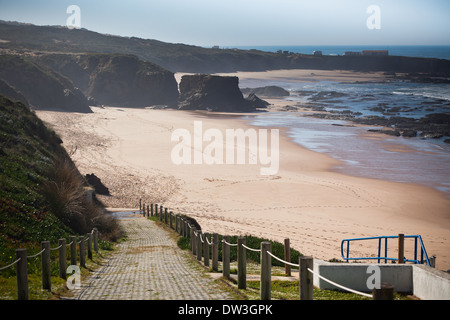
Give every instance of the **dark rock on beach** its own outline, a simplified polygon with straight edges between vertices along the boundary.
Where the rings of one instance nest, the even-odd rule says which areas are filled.
[[[249,88],[245,88],[241,89],[242,93],[249,96],[252,94],[259,95],[257,96],[269,98],[270,97],[274,98],[277,97],[286,97],[290,95],[289,91],[288,91],[281,87],[277,86],[264,86],[266,87]]]
[[[91,173],[93,174],[86,174],[85,177],[88,184],[92,186],[97,194],[106,195],[110,195],[110,192],[108,188],[102,183],[100,178],[98,178],[95,174]]]
[[[204,74],[199,74],[195,75],[186,75],[182,77],[179,85],[180,97],[178,108],[185,110],[203,110],[229,112],[250,112],[254,111],[258,108],[263,108],[264,104],[262,100],[253,95],[249,100],[245,99],[239,87],[239,81],[238,77],[230,77],[216,76]]]

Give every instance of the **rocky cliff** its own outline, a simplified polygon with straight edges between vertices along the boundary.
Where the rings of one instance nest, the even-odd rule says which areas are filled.
[[[125,107],[142,107],[156,105],[175,106],[178,98],[178,90],[174,74],[152,63],[143,61],[132,55],[110,54],[49,54],[36,58],[37,63],[48,66],[67,77],[93,102],[100,104]]]
[[[179,85],[180,95],[180,100],[178,105],[179,109],[192,110],[204,110],[230,112],[249,112],[254,111],[258,108],[262,108],[266,106],[260,103],[262,100],[254,98],[250,100],[244,99],[243,95],[239,88],[239,81],[238,77],[227,77],[202,74],[196,75],[186,75],[182,77]]]
[[[91,112],[86,98],[77,88],[73,86],[72,82],[51,69],[36,64],[24,57],[12,55],[0,55],[0,78],[3,82],[2,91],[6,95],[10,96],[13,91],[17,92],[10,98],[17,99],[21,99],[18,97],[23,97],[28,101],[22,101],[37,109],[59,109],[67,111],[80,112]]]

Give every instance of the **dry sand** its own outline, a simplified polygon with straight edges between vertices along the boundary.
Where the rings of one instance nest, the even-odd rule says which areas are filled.
[[[236,116],[171,110],[131,109],[109,107],[105,108],[93,108],[95,114],[84,114],[44,111],[37,112],[38,116],[51,125],[61,136],[67,149],[83,174],[95,173],[110,190],[112,197],[99,197],[108,207],[123,208],[138,207],[140,197],[146,203],[159,203],[176,213],[184,213],[196,218],[205,232],[216,232],[222,234],[250,234],[280,241],[289,237],[292,246],[305,254],[320,259],[340,258],[340,242],[347,238],[404,234],[421,234],[429,255],[437,255],[437,268],[445,270],[450,269],[450,200],[438,191],[422,186],[349,176],[335,172],[332,167],[339,163],[328,156],[308,150],[290,141],[284,134],[280,134],[280,168],[276,175],[266,176],[260,175],[260,165],[206,165],[174,165],[171,159],[171,152],[176,143],[171,141],[171,134],[175,129],[184,128],[193,133],[194,120],[202,120],[203,132],[209,128],[217,128],[224,134],[226,129],[250,128],[246,121]],[[352,256],[376,256],[376,242],[361,243],[351,246]],[[398,244],[393,239],[388,246],[394,250]],[[395,251],[391,251],[391,256],[396,258]]]

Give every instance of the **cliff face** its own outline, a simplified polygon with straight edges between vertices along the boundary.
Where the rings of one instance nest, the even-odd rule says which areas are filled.
[[[29,60],[18,56],[10,55],[0,55],[0,80],[4,81],[3,89],[3,93],[8,95],[7,86],[8,86],[27,99],[24,102],[37,109],[61,109],[66,111],[81,112],[91,112],[85,97],[69,80],[50,69],[36,64]]]
[[[247,112],[254,111],[259,107],[265,107],[262,105],[256,105],[257,99],[249,100],[244,99],[243,95],[239,88],[239,81],[238,77],[227,77],[207,75],[186,75],[182,77],[179,87],[180,91],[180,96],[179,109],[196,110],[222,111],[227,112]]]
[[[154,105],[161,105],[174,106],[178,98],[178,90],[174,74],[152,63],[143,61],[132,55],[108,54],[53,54],[43,56],[38,59],[38,63],[48,66],[67,77],[91,99],[99,104],[127,107],[142,107]]]

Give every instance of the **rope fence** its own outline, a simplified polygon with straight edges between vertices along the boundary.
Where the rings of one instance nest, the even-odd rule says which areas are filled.
[[[169,227],[177,232],[182,236],[190,240],[190,248],[193,255],[200,261],[204,258],[204,265],[208,267],[210,258],[210,246],[212,249],[212,269],[218,272],[218,250],[219,244],[222,244],[222,272],[224,278],[230,279],[230,247],[236,247],[237,251],[237,281],[238,289],[246,289],[246,278],[247,274],[246,251],[258,252],[260,256],[261,280],[260,290],[261,300],[271,300],[271,276],[272,258],[285,265],[286,275],[291,276],[291,267],[298,268],[299,276],[299,294],[300,300],[313,300],[313,275],[335,286],[340,289],[360,295],[368,298],[379,299],[392,299],[393,295],[392,286],[381,287],[380,289],[373,289],[372,294],[362,292],[346,287],[324,277],[314,270],[312,257],[299,256],[299,264],[291,262],[290,255],[290,243],[289,239],[285,239],[284,244],[284,260],[272,253],[272,243],[265,241],[260,243],[260,249],[247,246],[245,237],[237,237],[237,243],[230,243],[230,236],[224,235],[221,241],[218,241],[218,233],[212,233],[213,241],[210,234],[204,234],[188,221],[189,217],[178,215],[174,215],[172,211],[167,215],[167,208],[163,211],[163,206],[159,205],[160,210],[158,214],[158,204],[150,204],[145,211],[145,203],[141,208],[141,213],[144,217],[159,216],[161,221],[166,223],[170,222]],[[175,227],[171,223],[175,219]],[[392,290],[392,295],[388,292]]]
[[[42,289],[51,291],[51,261],[50,252],[58,250],[59,254],[58,258],[59,270],[59,277],[63,279],[67,280],[66,268],[67,264],[67,259],[66,248],[70,246],[70,257],[71,265],[77,265],[77,251],[79,252],[79,256],[80,266],[85,267],[85,258],[86,254],[85,245],[87,242],[87,252],[88,258],[92,260],[92,243],[94,246],[94,251],[98,253],[98,231],[95,227],[91,232],[86,234],[86,237],[77,242],[77,236],[70,236],[71,242],[66,245],[66,239],[64,238],[58,240],[58,246],[53,248],[50,247],[50,241],[41,241],[41,249],[38,253],[31,255],[27,255],[27,248],[22,248],[16,249],[16,260],[6,266],[0,267],[0,271],[5,270],[16,265],[17,289],[17,300],[28,300],[29,296],[28,291],[28,260],[41,256]],[[77,250],[77,246],[78,245],[79,250]]]

